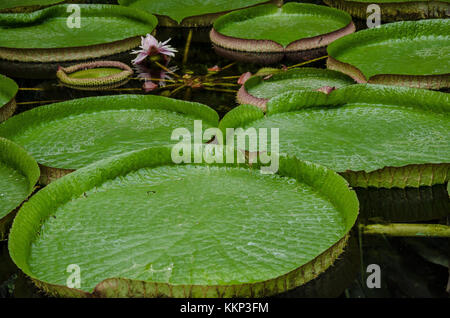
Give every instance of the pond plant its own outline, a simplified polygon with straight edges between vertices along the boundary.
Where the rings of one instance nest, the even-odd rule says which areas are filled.
[[[355,81],[349,77],[339,72],[314,68],[300,68],[283,71],[278,71],[274,74],[256,75],[246,80],[239,90],[237,97],[237,101],[241,104],[249,104],[257,106],[265,111],[267,102],[272,98],[283,93],[294,90],[317,90],[325,87],[329,87],[336,89],[349,85],[355,84]]]
[[[27,111],[11,118],[0,125],[0,136],[7,138],[21,145],[36,158],[42,170],[41,183],[46,184],[59,177],[97,161],[114,155],[152,146],[175,144],[171,139],[172,130],[179,127],[189,127],[192,131],[194,124],[194,120],[202,120],[204,129],[218,126],[218,116],[216,112],[205,105],[150,95],[121,95],[78,99],[44,106]]]
[[[60,67],[57,72],[56,75],[59,80],[64,86],[80,90],[106,90],[122,86],[129,82],[130,78],[133,74],[133,70],[127,65],[123,63],[115,61],[98,61],[96,62],[90,62],[74,65],[66,68]]]
[[[450,19],[434,19],[418,21],[408,21],[385,24],[380,27],[361,31],[344,37],[331,44],[328,48],[329,57],[327,63],[329,69],[336,70],[347,74],[355,79],[359,83],[387,84],[439,90],[450,88]]]
[[[132,63],[137,74],[137,79],[144,81],[143,88],[144,92],[149,92],[164,88],[164,96],[168,96],[172,97],[179,96],[183,93],[186,100],[193,90],[204,90],[231,93],[236,93],[233,89],[239,85],[235,81],[240,76],[221,76],[221,72],[233,66],[235,62],[222,67],[217,65],[207,68],[207,73],[198,74],[187,69],[181,69],[185,72],[179,75],[179,66],[170,64],[172,59],[178,51],[167,43],[172,39],[161,42],[150,34],[142,38],[142,43],[139,49],[132,52],[136,56]],[[189,45],[184,49],[183,65],[188,61]]]
[[[148,13],[125,7],[110,5],[78,5],[82,11],[82,15],[79,28],[76,24],[71,27],[67,24],[71,14],[67,12],[68,5],[58,5],[30,13],[16,14],[0,14],[0,71],[11,76],[29,78],[54,78],[59,65],[70,62],[70,66],[76,61],[81,61],[112,57],[116,57],[139,46],[141,36],[152,32],[157,24],[157,18]],[[51,31],[56,29],[60,31],[56,33]]]
[[[386,0],[324,0],[330,6],[275,0],[67,0],[13,0],[0,3],[0,74],[0,106],[0,240],[9,240],[0,247],[0,278],[5,277],[3,268],[14,267],[15,273],[5,284],[0,280],[0,297],[21,285],[16,276],[32,282],[49,297],[252,297],[341,296],[359,272],[366,273],[367,236],[450,238],[450,227],[444,223],[449,211],[450,126],[449,73],[449,43],[448,0],[430,1]],[[359,30],[367,17],[369,3],[381,6],[381,22],[424,18],[428,20],[396,22],[357,32],[352,15]]]
[[[254,166],[231,164],[226,165],[206,164],[174,164],[171,158],[171,148],[152,148],[110,158],[79,170],[54,182],[38,193],[19,211],[10,234],[9,248],[13,262],[42,289],[51,295],[73,297],[263,297],[288,291],[313,279],[330,267],[343,251],[358,214],[358,199],[344,179],[330,170],[315,164],[303,162],[293,157],[281,157],[279,173],[265,176]],[[66,264],[78,264],[83,270],[83,279],[77,287],[67,287]],[[98,259],[102,259],[102,266],[98,266]],[[264,235],[255,235],[263,229]]]
[[[438,18],[447,18],[450,6],[448,0],[365,0],[323,0],[328,5],[346,11],[355,17],[366,20],[368,13],[368,5],[376,5],[380,7],[380,12],[383,22],[384,23],[396,21],[425,19]]]
[[[19,88],[15,81],[7,77],[0,74],[0,123],[4,121],[13,115],[16,109],[16,104],[15,97],[17,93]]]
[[[0,13],[23,13],[36,11],[50,6],[64,3],[73,4],[117,4],[117,0],[8,0],[0,2]]]
[[[16,210],[21,204],[25,200],[31,195],[39,178],[40,173],[39,168],[36,162],[23,148],[12,142],[0,137],[0,240],[6,239],[10,226],[15,215]]]
[[[266,114],[258,107],[251,105],[242,105],[230,111],[220,122],[220,129],[243,127],[245,133],[245,129],[278,128],[280,137],[279,145],[280,153],[294,155],[303,160],[319,163],[342,174],[353,187],[397,188],[427,186],[448,183],[450,165],[447,160],[450,156],[448,144],[450,137],[449,127],[450,123],[449,111],[450,103],[448,95],[444,93],[410,88],[366,84],[347,86],[327,94],[319,92],[288,92],[271,99],[267,104]]]
[[[42,8],[64,2],[64,0],[10,0],[6,1],[2,1],[0,4],[0,13],[11,13],[30,12],[35,11]]]
[[[275,0],[270,1],[266,0],[186,0],[182,1],[176,0],[167,0],[163,1],[153,0],[118,0],[119,4],[125,6],[147,11],[148,12],[154,14],[158,17],[159,26],[168,27],[176,27],[191,28],[208,27],[212,25],[213,21],[222,15],[231,11],[238,10],[243,8],[256,6],[261,4],[274,3],[278,3],[281,1]]]
[[[306,60],[325,55],[327,45],[339,38],[355,31],[355,27],[349,14],[333,8],[318,5],[301,3],[288,3],[281,7],[270,4],[241,10],[227,14],[217,19],[214,23],[210,35],[211,40],[217,53],[227,58],[240,61],[264,64],[273,64],[281,61],[285,56],[294,61]]]

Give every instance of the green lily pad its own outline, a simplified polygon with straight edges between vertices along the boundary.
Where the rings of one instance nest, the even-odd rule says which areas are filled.
[[[114,75],[120,74],[122,71],[121,69],[113,68],[99,68],[95,69],[91,69],[81,70],[68,75],[70,78],[75,79],[84,79],[97,78],[108,77]]]
[[[450,102],[448,94],[418,89],[367,84],[346,86],[327,95],[319,92],[288,92],[272,99],[268,102],[266,116],[258,107],[247,105],[239,106],[228,113],[222,120],[220,124],[221,129],[237,127],[250,128],[279,128],[279,152],[297,156],[303,160],[319,163],[342,174],[352,186],[393,188],[416,187],[424,185],[443,184],[449,180],[450,154],[449,144],[450,140]],[[268,149],[272,149],[269,141]]]
[[[194,127],[194,120],[203,120],[203,128],[216,127],[218,122],[218,116],[216,112],[207,106],[158,96],[130,95],[120,95],[79,99],[36,108],[13,117],[0,125],[0,135],[12,140],[21,145],[36,158],[39,164],[48,168],[62,169],[70,171],[81,168],[94,162],[107,157],[152,146],[159,146],[178,142],[171,140],[171,135],[174,128],[184,127],[192,131]],[[47,177],[52,178],[43,172],[43,181]]]
[[[240,57],[246,61],[252,61],[253,57],[248,59],[248,53],[269,54],[276,54],[279,61],[287,53],[293,54],[302,51],[318,50],[325,47],[330,43],[338,38],[355,31],[351,16],[345,12],[336,9],[318,5],[301,3],[288,3],[281,7],[272,4],[258,6],[229,13],[217,19],[210,34],[211,40],[216,48],[218,53],[229,57],[234,54],[237,60]],[[270,57],[270,63],[274,63],[275,57]],[[260,63],[261,57],[255,61]],[[223,50],[233,51],[227,53]]]
[[[119,0],[119,5],[127,6],[152,13],[162,17],[159,20],[161,25],[165,25],[172,26],[173,24],[178,24],[184,26],[209,26],[215,18],[227,12],[260,4],[270,2],[267,0],[190,0],[186,1],[172,0],[158,1],[160,0]],[[163,17],[167,17],[176,22],[175,23],[161,19]]]
[[[437,18],[444,18],[448,17],[449,4],[449,0],[374,0],[323,0],[328,5],[346,11],[355,17],[366,20],[368,13],[368,5],[374,4],[379,6],[383,23],[395,21],[414,20]]]
[[[14,114],[16,108],[15,97],[17,93],[19,88],[17,84],[11,79],[7,77],[0,74],[0,122],[4,121]]]
[[[354,80],[346,75],[339,72],[314,68],[301,68],[278,72],[267,78],[263,76],[254,76],[247,80],[237,94],[237,99],[240,104],[251,104],[259,107],[264,110],[268,101],[272,98],[286,92],[296,90],[316,90],[326,86],[340,88],[349,85],[355,84]]]
[[[127,51],[138,46],[140,42],[140,37],[152,32],[157,24],[157,18],[146,12],[120,6],[110,5],[79,5],[81,20],[80,27],[69,25],[68,20],[74,22],[70,17],[73,13],[67,11],[69,5],[57,5],[31,13],[15,14],[4,14],[0,16],[0,58],[10,61],[31,62],[51,62],[83,60],[116,54]]]
[[[364,30],[337,40],[328,47],[329,58],[328,63],[329,68],[343,72],[351,76],[361,83],[387,84],[436,89],[446,88],[450,87],[450,20],[444,19],[437,19],[433,20],[411,21],[392,23],[383,25],[379,28]]]
[[[122,86],[128,82],[133,74],[133,70],[126,64],[115,61],[98,61],[94,62],[88,62],[75,65],[65,68],[60,66],[56,75],[60,82],[65,86],[80,90],[106,90]]]
[[[34,6],[38,7],[50,5],[63,2],[65,0],[10,0],[6,1],[3,1],[0,5],[0,10],[9,9],[20,7],[27,7]]]
[[[358,203],[355,193],[349,189],[345,180],[333,172],[315,164],[302,162],[293,157],[280,157],[280,171],[273,175],[261,174],[258,168],[243,165],[173,164],[169,147],[143,150],[107,159],[80,170],[53,183],[38,193],[19,211],[11,231],[9,246],[11,257],[18,267],[49,293],[64,296],[129,297],[263,297],[290,290],[309,281],[328,268],[341,253],[358,214]],[[81,285],[76,288],[66,288],[69,275],[66,270],[71,263],[81,269]]]
[[[39,168],[36,162],[26,151],[16,144],[4,138],[0,138],[0,240],[5,239],[13,216],[13,212],[32,192],[39,178],[40,173]]]

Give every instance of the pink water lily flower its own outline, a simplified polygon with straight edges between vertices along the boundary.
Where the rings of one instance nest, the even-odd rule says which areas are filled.
[[[171,46],[167,44],[171,39],[170,38],[164,42],[160,42],[154,37],[150,34],[147,34],[147,36],[141,38],[141,43],[140,50],[136,50],[131,53],[133,54],[137,54],[137,57],[131,62],[134,64],[141,64],[147,57],[152,56],[158,55],[160,54],[167,57],[174,57],[177,50]]]

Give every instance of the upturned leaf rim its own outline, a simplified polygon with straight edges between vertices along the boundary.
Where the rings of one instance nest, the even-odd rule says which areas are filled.
[[[161,109],[171,111],[182,115],[193,116],[208,123],[213,127],[217,127],[219,120],[219,116],[216,111],[204,104],[179,100],[161,96],[153,95],[136,95],[129,94],[125,95],[119,95],[88,97],[51,104],[32,109],[17,115],[0,124],[0,137],[13,139],[15,135],[22,131],[39,124],[43,122],[50,122],[53,120],[75,115],[91,113],[105,110],[148,109]],[[40,163],[41,173],[40,183],[46,185],[57,179],[74,171],[74,169],[59,167],[49,167]]]
[[[40,227],[56,208],[78,195],[113,178],[147,167],[173,165],[170,147],[159,147],[140,150],[108,158],[81,169],[54,182],[35,195],[19,210],[12,227],[8,246],[12,260],[22,271],[34,281],[36,285],[50,295],[61,297],[151,297],[200,298],[261,297],[265,297],[284,292],[304,284],[313,279],[326,270],[343,252],[349,237],[349,233],[356,221],[359,211],[359,204],[356,194],[344,179],[334,172],[322,166],[313,163],[301,161],[294,157],[288,156],[280,157],[279,175],[292,177],[309,185],[327,197],[340,210],[344,217],[345,229],[341,238],[332,246],[307,263],[290,272],[266,281],[237,285],[174,285],[166,283],[149,282],[117,277],[112,277],[101,282],[90,292],[42,281],[34,275],[27,261],[29,255],[31,242],[35,239]],[[258,165],[242,165],[250,169],[257,169]],[[193,164],[188,165],[211,165],[206,163]],[[233,167],[239,164],[228,164]]]
[[[325,107],[339,107],[348,103],[361,102],[368,106],[383,102],[387,105],[397,105],[409,107],[414,107],[433,112],[450,114],[450,103],[448,94],[421,89],[395,86],[367,84],[357,84],[344,87],[334,91],[327,95],[321,92],[299,91],[287,92],[271,99],[267,104],[267,109],[266,113],[256,106],[246,104],[238,106],[226,114],[219,124],[219,128],[225,137],[227,128],[235,128],[244,127],[252,122],[274,114],[310,108]],[[450,180],[450,162],[439,162],[441,163],[418,164],[412,163],[402,167],[387,166],[371,171],[336,171],[347,180],[352,187],[401,188],[427,186],[438,184],[444,184]]]
[[[7,139],[0,137],[0,162],[18,171],[27,178],[28,184],[28,190],[26,196],[24,196],[22,202],[10,211],[2,217],[0,217],[0,241],[6,239],[11,222],[17,208],[32,194],[40,176],[40,171],[37,163],[34,158],[21,147],[15,143]]]

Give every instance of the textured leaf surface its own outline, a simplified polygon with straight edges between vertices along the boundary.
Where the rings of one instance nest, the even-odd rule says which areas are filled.
[[[379,28],[370,29],[351,34],[339,39],[327,47],[329,55],[341,62],[350,64],[360,69],[367,79],[378,74],[421,75],[437,75],[450,73],[450,20],[444,19],[400,22],[383,25]]]
[[[65,1],[63,0],[5,0],[0,3],[0,9],[6,9],[18,7],[33,6],[42,6],[54,4]]]
[[[157,24],[157,18],[146,12],[113,5],[80,5],[81,28],[68,28],[67,21],[72,12],[67,12],[67,5],[58,5],[32,13],[16,14],[1,14],[0,19],[0,47],[15,48],[70,48],[109,43],[147,34],[152,32]]]
[[[237,11],[228,14],[216,20],[214,24],[214,29],[221,34],[232,37],[245,39],[264,40],[271,40],[285,46],[297,40],[326,34],[346,27],[351,21],[351,17],[346,13],[329,7],[310,4],[294,3],[288,3],[280,8],[274,5],[264,5]]]
[[[21,145],[34,156],[39,163],[49,167],[71,169],[77,169],[109,156],[152,146],[159,146],[179,142],[170,140],[173,129],[184,127],[192,131],[196,119],[203,120],[204,129],[217,125],[218,119],[217,113],[205,105],[181,101],[157,96],[123,95],[117,96],[79,99],[37,108],[14,117],[0,125],[0,135],[8,138]]]
[[[92,69],[86,69],[78,71],[75,72],[68,75],[70,78],[81,79],[100,78],[114,75],[123,72],[123,70],[118,68],[96,68]]]
[[[228,119],[226,115],[221,124],[222,129],[229,127],[279,128],[280,140],[280,152],[295,155],[302,159],[322,164],[338,172],[345,172],[346,170],[371,172],[388,166],[399,167],[412,164],[439,163],[450,163],[450,150],[448,146],[450,142],[450,102],[447,94],[423,90],[375,85],[352,85],[333,92],[329,95],[317,92],[289,92],[274,98],[268,104],[268,112],[264,118],[233,124],[234,119]],[[231,116],[235,119],[246,115],[249,105],[240,111],[236,108]]]
[[[266,2],[265,0],[186,0],[182,1],[176,0],[167,0],[163,1],[155,0],[119,0],[119,4],[139,9],[143,9],[153,14],[169,16],[180,24],[184,18],[234,10],[251,6]]]
[[[335,244],[350,230],[356,219],[358,208],[356,196],[341,177],[314,164],[304,163],[292,158],[281,158],[279,175],[262,175],[259,170],[235,166],[171,165],[170,148],[145,150],[102,161],[56,181],[37,194],[20,211],[13,226],[9,246],[12,257],[18,266],[33,278],[49,283],[65,285],[67,277],[66,269],[69,264],[80,265],[82,273],[82,290],[90,291],[104,279],[116,277],[172,284],[174,289],[179,284],[211,286],[260,282],[281,276],[305,264]]]
[[[245,87],[248,93],[259,98],[271,98],[286,92],[296,90],[315,90],[325,86],[329,86],[338,88],[356,83],[349,77],[338,72],[327,70],[311,68],[302,68],[300,69],[295,69],[280,73],[274,75],[268,79],[264,80],[263,77],[256,76],[251,78],[245,82]]]
[[[39,177],[39,169],[36,162],[22,148],[8,140],[0,138],[0,220],[10,212],[20,205],[31,193]]]
[[[11,79],[7,77],[0,74],[0,107],[4,106],[6,104],[12,100],[14,98],[18,91],[18,85]]]
[[[29,191],[29,185],[25,176],[23,176],[20,172],[9,166],[2,163],[0,163],[0,203],[1,209],[0,214],[0,218],[4,217],[8,213],[18,206],[27,196]]]

